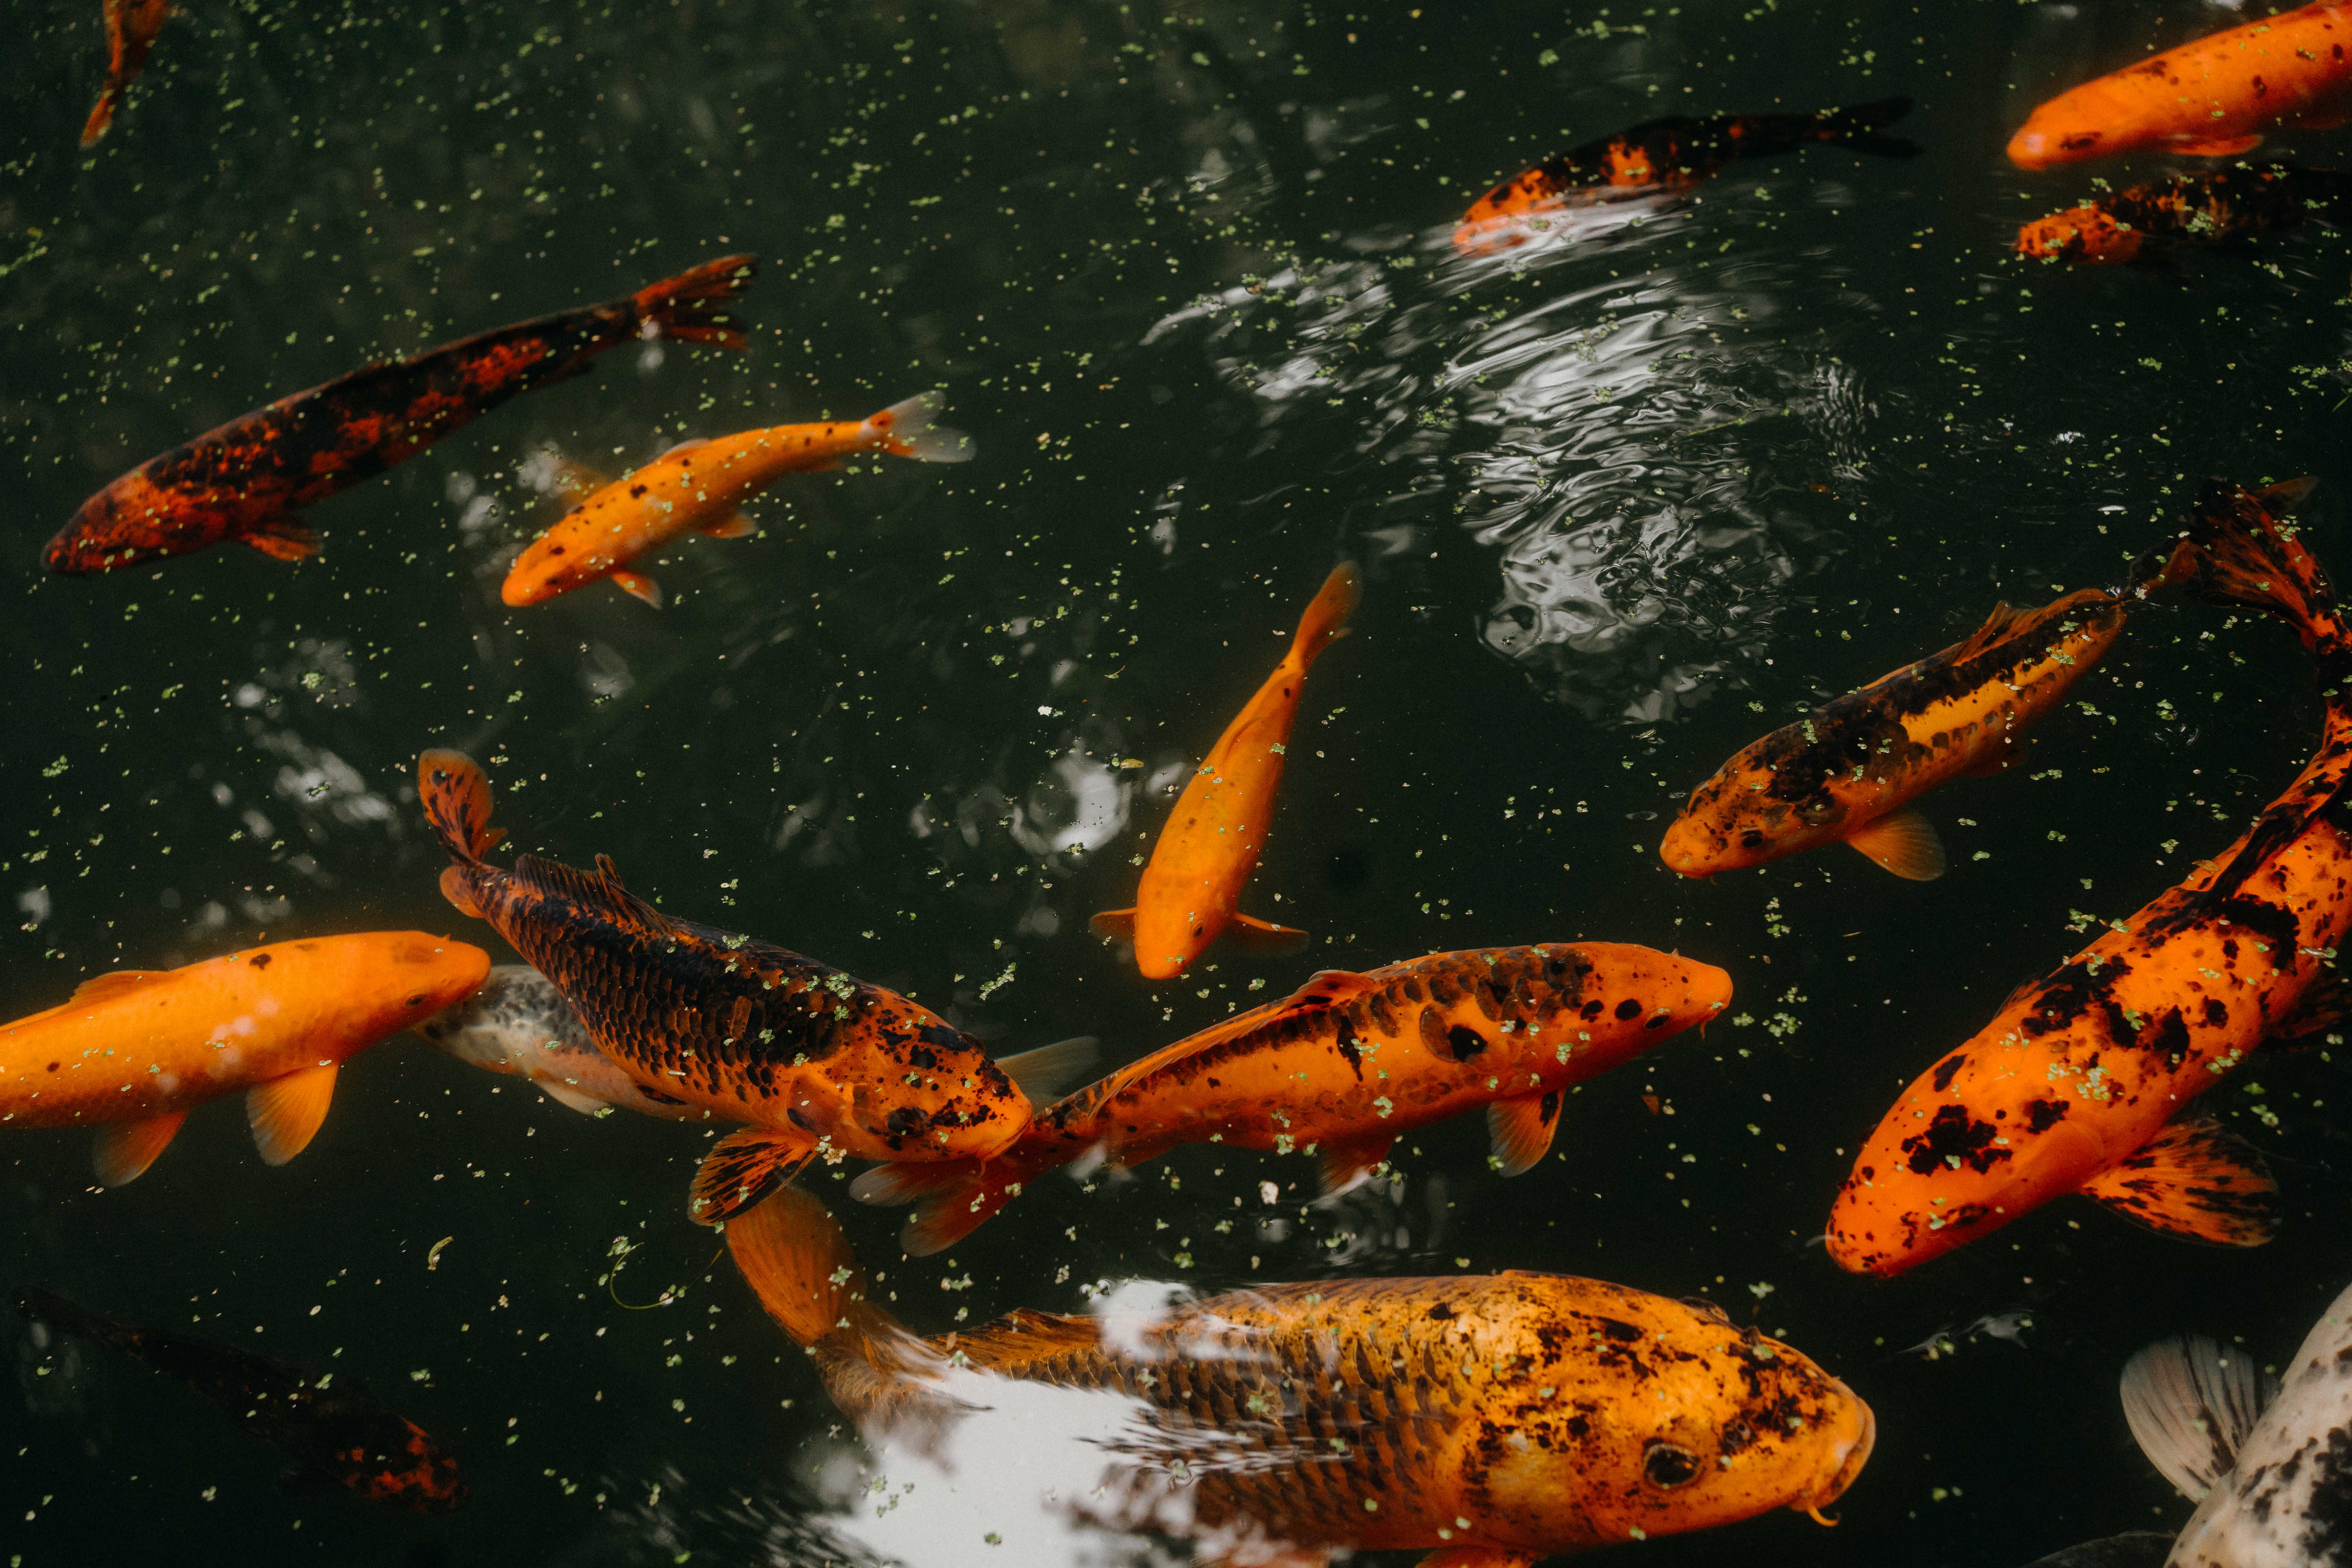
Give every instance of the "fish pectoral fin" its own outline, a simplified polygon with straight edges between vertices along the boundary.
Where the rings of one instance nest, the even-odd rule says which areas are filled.
[[[1492,1101],[1486,1109],[1494,1166],[1506,1177],[1521,1174],[1540,1162],[1549,1150],[1562,1105],[1562,1096],[1558,1090]]]
[[[606,574],[608,580],[626,593],[657,610],[663,607],[664,598],[659,584],[647,574],[615,567]]]
[[[1394,1135],[1373,1135],[1325,1142],[1317,1153],[1323,1197],[1335,1197],[1362,1183],[1388,1156],[1395,1141]]]
[[[2352,987],[2337,975],[2321,974],[2305,991],[2294,1006],[2277,1020],[2259,1048],[2284,1055],[2309,1048],[2324,1032],[2341,1028],[2352,1016]]]
[[[2014,769],[2029,759],[2029,742],[2024,738],[2011,734],[2006,736],[1965,771],[1971,776],[1993,776]]]
[[[1268,1554],[1255,1549],[1246,1555],[1196,1554],[1192,1568],[1328,1568],[1333,1557],[1329,1551],[1304,1545],[1283,1544]],[[1517,1561],[1532,1563],[1534,1559],[1523,1558]],[[1442,1552],[1432,1553],[1433,1557],[1447,1555]],[[1461,1568],[1471,1568],[1471,1564],[1464,1563]]]
[[[2259,1417],[2263,1404],[2252,1355],[2201,1336],[2168,1338],[2145,1347],[2131,1358],[2121,1373],[2119,1391],[2128,1426],[2148,1461],[2189,1500],[2200,1501],[2231,1470],[2236,1455]]]
[[[739,511],[731,511],[710,522],[700,525],[698,531],[708,537],[721,539],[736,539],[749,536],[756,531],[758,524]]]
[[[593,1115],[608,1109],[606,1102],[572,1087],[544,1079],[533,1079],[534,1084],[551,1100],[576,1112]]]
[[[995,1063],[1034,1106],[1048,1103],[1081,1077],[1092,1066],[1099,1054],[1097,1037],[1077,1037],[997,1058]]]
[[[239,542],[272,558],[290,562],[297,562],[317,554],[320,549],[319,539],[313,531],[287,518],[280,517],[265,520],[253,525],[236,536]]]
[[[716,1225],[751,1205],[777,1186],[788,1183],[815,1154],[814,1144],[806,1135],[750,1127],[721,1139],[703,1162],[695,1178],[689,1205],[690,1217],[703,1225]]]
[[[2352,104],[2340,98],[2332,102],[2315,108],[2284,123],[2297,129],[2318,131],[2341,129],[2352,123]]]
[[[2184,155],[2205,157],[2229,157],[2251,151],[2261,144],[2263,139],[2260,134],[2251,133],[2235,137],[2189,141],[2177,141],[2167,143],[2168,150]]]
[[[142,1173],[168,1145],[185,1119],[185,1111],[174,1110],[136,1121],[111,1125],[100,1130],[93,1151],[93,1164],[99,1181],[106,1186],[124,1185]]]
[[[2160,1234],[2214,1246],[2253,1247],[2271,1241],[2280,1224],[2277,1186],[2259,1152],[2210,1120],[2194,1119],[2169,1123],[2131,1155],[2091,1177],[2080,1189],[2083,1194]]]
[[[1309,934],[1303,930],[1285,926],[1237,913],[1232,919],[1224,933],[1234,944],[1249,952],[1270,954],[1283,954],[1297,951],[1308,942]]]
[[[1942,877],[1947,868],[1946,852],[1933,826],[1918,811],[1906,809],[1873,820],[1846,837],[1847,844],[1894,875],[1914,880],[1930,880]]]
[[[2032,613],[2030,609],[2012,608],[2004,601],[1996,604],[1982,625],[1951,650],[1948,660],[1956,664],[1983,651],[1998,643],[2010,634]]]
[[[166,977],[170,971],[114,971],[84,981],[74,992],[68,1005],[72,1005],[96,1002],[140,989]]]
[[[1510,1549],[1464,1543],[1433,1551],[1419,1560],[1414,1568],[1528,1568],[1539,1559],[1533,1554]]]
[[[339,1068],[334,1063],[323,1063],[255,1085],[247,1093],[247,1107],[249,1126],[263,1161],[273,1166],[283,1165],[303,1151],[315,1136],[330,1108]]]
[[[1090,918],[1089,928],[1097,935],[1106,939],[1134,942],[1137,909],[1129,908],[1100,911]]]
[[[2274,520],[2284,517],[2295,511],[2315,489],[2319,481],[2315,477],[2305,477],[2278,482],[2257,489],[2253,492],[2267,514]]]

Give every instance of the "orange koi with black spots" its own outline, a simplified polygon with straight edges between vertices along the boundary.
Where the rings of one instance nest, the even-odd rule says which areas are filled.
[[[2164,260],[2183,245],[2221,246],[2242,241],[2298,225],[2310,216],[2340,225],[2352,197],[2352,179],[2337,172],[2277,165],[2172,177],[2103,195],[2089,203],[2022,225],[2014,249],[2028,257],[2084,266]]]

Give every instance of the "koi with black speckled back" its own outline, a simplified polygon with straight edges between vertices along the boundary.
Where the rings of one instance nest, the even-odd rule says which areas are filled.
[[[2260,168],[2242,166],[2202,174],[2179,175],[2107,194],[2087,204],[2031,221],[2021,227],[2015,247],[2020,254],[2055,262],[2088,265],[2164,260],[2183,245],[2216,246],[2239,242],[2295,226],[2314,216],[2332,225],[2342,223],[2352,191],[2352,175],[2279,164]]]
[[[1454,244],[1466,254],[1492,253],[1528,242],[1547,211],[1615,197],[1685,190],[1704,182],[1735,161],[1775,155],[1814,144],[1833,144],[1876,155],[1907,159],[1922,152],[1916,143],[1881,132],[1911,110],[1912,100],[1899,97],[1810,114],[1727,114],[1703,118],[1672,117],[1643,122],[1615,135],[1571,148],[1497,185],[1474,203],[1454,232]]]
[[[596,355],[633,341],[660,337],[740,349],[748,345],[745,331],[722,308],[751,279],[755,259],[740,255],[719,258],[615,301],[552,314],[362,369],[238,417],[120,477],[87,500],[44,549],[44,565],[59,575],[100,573],[235,541],[278,559],[294,561],[317,553],[317,537],[289,514],[397,466],[521,393],[585,374]]]
[[[2256,1152],[2210,1121],[2179,1120],[2183,1109],[2260,1047],[2341,1024],[2346,998],[2332,971],[2352,922],[2352,632],[2340,618],[2326,576],[2283,517],[2309,487],[2307,480],[2255,492],[2211,479],[2193,510],[2186,538],[2196,549],[2198,591],[2214,602],[2259,609],[2286,619],[2316,654],[2326,712],[2322,742],[2311,763],[2239,840],[2043,979],[2019,988],[1990,1024],[1912,1083],[1869,1137],[1837,1196],[1827,1228],[1828,1254],[1847,1270],[1891,1276],[1993,1231],[2055,1197],[2078,1191],[2156,1230],[2215,1245],[2258,1246],[2277,1228],[2277,1191]]]

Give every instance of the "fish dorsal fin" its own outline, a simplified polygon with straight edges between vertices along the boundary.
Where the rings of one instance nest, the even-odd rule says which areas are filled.
[[[1034,1105],[1045,1105],[1061,1094],[1093,1065],[1099,1053],[1097,1037],[1085,1035],[997,1058],[996,1064]]]
[[[1982,625],[1951,650],[1949,663],[1957,664],[1985,651],[2011,634],[2032,613],[2030,609],[2013,608],[2004,601],[1996,604]]]
[[[2323,973],[2315,977],[2292,1006],[2274,1022],[2262,1049],[2289,1053],[2318,1043],[2316,1037],[2324,1031],[2339,1030],[2352,1016],[2352,986],[2340,975]]]
[[[1932,824],[1916,809],[1905,809],[1873,820],[1845,836],[1847,844],[1894,875],[1913,880],[1932,880],[1943,875],[1947,868],[1946,852]]]
[[[2195,1119],[2170,1123],[2129,1156],[2084,1182],[2081,1193],[2135,1222],[2168,1236],[2216,1246],[2252,1247],[2272,1240],[2279,1226],[2278,1189],[2258,1151],[2212,1121]]]
[[[1327,1198],[1338,1196],[1359,1184],[1387,1158],[1395,1141],[1394,1134],[1328,1141],[1317,1151],[1322,1195]]]
[[[283,1165],[303,1151],[317,1133],[330,1107],[339,1068],[329,1061],[257,1084],[248,1091],[247,1107],[249,1125],[263,1162],[273,1166]]]
[[[1275,1006],[1281,1011],[1340,1005],[1379,989],[1379,984],[1363,973],[1340,970],[1326,970],[1316,973],[1298,991]]]
[[[127,970],[107,973],[84,981],[72,994],[68,1005],[90,1004],[109,1000],[150,985],[167,977],[171,971],[155,971]]]
[[[566,899],[593,912],[657,929],[667,929],[672,922],[654,908],[626,891],[607,858],[600,856],[597,872],[586,872],[529,854],[518,856],[512,874],[517,883],[531,892]]]
[[[1561,1109],[1562,1094],[1557,1091],[1525,1095],[1491,1102],[1486,1109],[1494,1166],[1506,1177],[1521,1174],[1540,1162],[1548,1154]]]
[[[758,1202],[778,1185],[789,1183],[816,1152],[811,1140],[803,1134],[750,1127],[721,1139],[705,1158],[694,1180],[689,1206],[689,1215],[698,1223],[709,1226],[729,1218]]]
[[[2168,1338],[2142,1349],[2124,1366],[2119,1389],[2128,1426],[2147,1460],[2187,1498],[2199,1502],[2232,1469],[2237,1453],[2260,1415],[2262,1404],[2252,1356],[2243,1349],[2227,1348],[2206,1337]]]
[[[133,1122],[119,1123],[101,1129],[93,1151],[94,1170],[101,1184],[120,1187],[142,1174],[168,1145],[185,1119],[185,1110],[174,1110]]]

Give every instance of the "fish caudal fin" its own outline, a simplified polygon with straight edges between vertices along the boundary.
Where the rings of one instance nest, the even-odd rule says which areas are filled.
[[[1882,134],[1884,128],[1906,117],[1915,106],[1911,98],[1899,96],[1825,111],[1818,117],[1821,140],[1858,152],[1902,159],[1917,156],[1923,149],[1908,140]]]
[[[2295,480],[2254,491],[2223,479],[2208,479],[2191,513],[2187,538],[2196,552],[2195,587],[2208,601],[2239,605],[2273,614],[2288,622],[2308,647],[2341,637],[2332,589],[2326,573],[2291,526],[2283,529],[2278,522],[2307,496],[2315,480]]]
[[[1486,1109],[1492,1151],[1489,1161],[1506,1177],[1518,1175],[1533,1168],[1549,1152],[1561,1110],[1562,1095],[1557,1091],[1526,1095],[1491,1102]]]
[[[869,417],[865,423],[866,432],[883,450],[900,457],[926,462],[956,463],[969,460],[976,452],[971,437],[962,432],[933,423],[944,407],[944,397],[936,391],[901,401]]]
[[[1942,876],[1947,868],[1946,852],[1934,827],[1919,812],[1906,809],[1870,821],[1847,836],[1845,841],[1853,847],[1894,875],[1914,880],[1933,880]]]
[[[2130,1156],[2091,1177],[2080,1189],[2083,1194],[2144,1226],[2176,1238],[2216,1246],[2254,1247],[2273,1239],[2281,1221],[2278,1187],[2257,1150],[2211,1121],[2200,1119],[2171,1122]]]
[[[747,253],[721,258],[639,290],[629,301],[642,331],[686,342],[699,342],[741,350],[749,347],[748,334],[740,321],[722,308],[749,284],[757,268],[756,257]]]
[[[866,1279],[837,1223],[816,1197],[798,1188],[785,1188],[728,1226],[725,1240],[737,1266],[770,1315],[795,1342],[806,1348],[839,1334],[876,1341],[900,1331],[887,1310],[866,1300]]]
[[[488,781],[478,764],[458,751],[434,748],[420,754],[418,768],[420,800],[430,826],[453,859],[466,866],[480,865],[484,854],[504,837],[504,830],[490,828],[491,797]],[[449,879],[445,873],[442,890],[449,894]],[[453,894],[451,900],[465,904]]]
[[[2187,1498],[2199,1502],[2231,1470],[2238,1451],[2259,1417],[2263,1404],[2252,1355],[2242,1350],[2226,1349],[2210,1339],[2198,1336],[2161,1340],[2132,1356],[2121,1373],[2119,1391],[2127,1424],[2147,1461]]]
[[[1099,1054],[1097,1037],[1076,1037],[1022,1052],[996,1058],[996,1064],[1034,1105],[1044,1105],[1057,1098],[1092,1067]]]
[[[1360,600],[1362,575],[1353,563],[1344,562],[1330,573],[1322,587],[1307,608],[1298,626],[1291,654],[1301,668],[1310,666],[1331,643],[1345,634],[1348,621]]]
[[[1051,1166],[1047,1162],[1018,1159],[1016,1148],[986,1163],[966,1160],[882,1164],[865,1172],[849,1185],[852,1197],[863,1203],[886,1206],[918,1205],[902,1228],[899,1244],[910,1258],[938,1254],[972,1233],[1023,1191],[1026,1182]]]
[[[256,1085],[246,1097],[248,1122],[261,1158],[271,1166],[283,1165],[300,1153],[313,1139],[329,1110],[339,1069],[334,1063],[323,1063]]]
[[[289,562],[298,562],[316,555],[320,549],[315,531],[281,516],[256,523],[236,536],[237,541],[271,558]]]
[[[688,1214],[698,1224],[713,1225],[730,1219],[781,1184],[789,1183],[816,1152],[806,1136],[751,1127],[722,1138],[702,1163],[692,1186]]]
[[[112,1125],[101,1130],[93,1150],[94,1171],[100,1183],[108,1186],[122,1186],[141,1175],[167,1147],[185,1120],[185,1111],[174,1110],[137,1121]]]
[[[110,82],[102,89],[92,108],[80,134],[79,144],[84,151],[91,148],[106,134],[124,94],[124,85]]]

